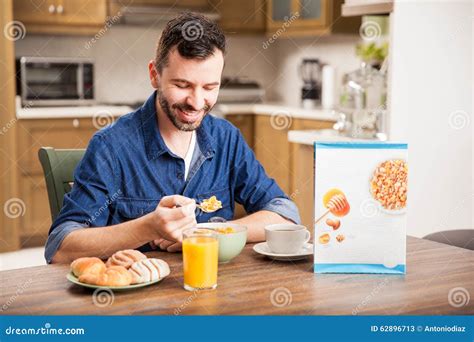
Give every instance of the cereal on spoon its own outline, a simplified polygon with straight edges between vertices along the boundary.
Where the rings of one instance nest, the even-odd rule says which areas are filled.
[[[207,213],[211,213],[216,211],[222,208],[222,202],[218,200],[216,196],[212,196],[208,199],[204,199],[198,206],[201,210]]]

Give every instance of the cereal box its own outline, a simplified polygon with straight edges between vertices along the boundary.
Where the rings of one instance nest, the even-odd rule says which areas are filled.
[[[314,177],[315,181],[314,198],[314,273],[383,273],[404,274],[406,270],[406,223],[408,179],[407,144],[390,142],[316,142],[314,146],[315,152]]]

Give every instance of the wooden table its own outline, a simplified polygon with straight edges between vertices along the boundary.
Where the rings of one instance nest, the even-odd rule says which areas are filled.
[[[407,275],[329,274],[320,275],[312,272],[312,257],[302,261],[286,262],[273,261],[254,253],[251,244],[247,245],[242,253],[230,263],[219,266],[218,287],[215,291],[188,292],[182,289],[183,282],[181,254],[153,252],[148,255],[161,258],[170,263],[171,275],[160,283],[137,290],[113,293],[113,303],[106,294],[93,303],[93,291],[69,283],[64,277],[70,268],[66,265],[48,265],[0,272],[2,314],[50,315],[63,314],[96,315],[164,315],[194,314],[201,315],[241,314],[262,315],[272,314],[321,315],[385,315],[418,314],[437,315],[444,314],[457,315],[474,313],[474,252],[467,250],[408,236],[407,245]],[[450,291],[460,291],[470,295],[470,301],[459,307],[455,302],[451,305],[448,298]]]

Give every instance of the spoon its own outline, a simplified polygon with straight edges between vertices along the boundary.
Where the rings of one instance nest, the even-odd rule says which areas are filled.
[[[200,203],[196,203],[196,207],[200,209],[202,211],[206,213],[212,213],[222,208],[222,203],[215,198],[215,196],[212,196],[210,199],[204,200]],[[175,206],[178,207],[183,206],[179,204]]]

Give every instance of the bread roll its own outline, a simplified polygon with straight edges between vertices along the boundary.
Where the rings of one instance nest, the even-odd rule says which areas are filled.
[[[106,270],[106,266],[102,260],[96,257],[83,257],[75,260],[71,263],[71,269],[74,275],[78,277],[85,273],[98,274]]]
[[[137,250],[127,249],[129,250],[125,250],[119,251],[115,253],[107,260],[106,265],[107,267],[112,266],[122,266],[126,268],[127,269],[135,262],[147,258],[144,254]]]
[[[79,281],[83,283],[102,286],[126,286],[131,284],[132,278],[131,274],[129,273],[127,269],[121,266],[111,266],[106,269],[102,272],[98,274],[90,273],[85,273],[79,277]]]
[[[169,265],[164,261],[160,259],[151,258],[149,259],[144,259],[133,263],[129,269],[129,271],[132,277],[132,284],[135,284],[153,281],[161,279],[169,275],[170,271]]]

